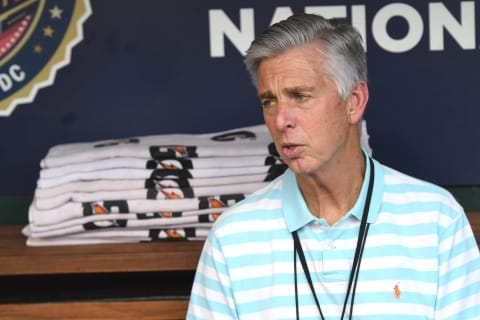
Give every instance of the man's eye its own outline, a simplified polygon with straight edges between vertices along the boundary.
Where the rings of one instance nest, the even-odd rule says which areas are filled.
[[[307,96],[302,94],[297,94],[296,96],[298,101],[305,101],[307,98]]]
[[[261,101],[262,107],[267,107],[271,106],[273,102],[271,101],[273,100],[263,100]]]

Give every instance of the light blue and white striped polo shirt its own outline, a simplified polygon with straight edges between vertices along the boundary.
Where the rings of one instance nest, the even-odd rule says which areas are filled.
[[[357,240],[361,216],[366,195],[370,168],[367,161],[367,170],[359,198],[353,208],[333,226],[328,226],[324,219],[318,219],[309,212],[298,187],[294,174],[289,170],[266,187],[224,212],[211,231],[200,258],[191,295],[187,319],[295,319],[295,300],[292,231],[297,230],[325,319],[340,319]],[[480,254],[470,226],[462,208],[447,191],[431,184],[405,175],[374,161],[375,175],[373,194],[368,219],[370,226],[361,263],[353,310],[353,319],[411,320],[416,319],[480,319]],[[300,319],[319,319],[319,313],[301,266],[297,258]]]

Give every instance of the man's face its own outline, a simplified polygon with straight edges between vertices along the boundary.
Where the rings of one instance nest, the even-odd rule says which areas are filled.
[[[339,97],[335,83],[322,72],[324,58],[314,48],[313,44],[307,44],[287,51],[277,56],[263,60],[260,64],[258,72],[258,94],[262,104],[265,122],[273,138],[277,150],[291,170],[300,175],[315,175],[326,170],[333,164],[341,160],[349,140],[353,138],[350,134],[351,123],[348,111],[349,99],[343,100]]]

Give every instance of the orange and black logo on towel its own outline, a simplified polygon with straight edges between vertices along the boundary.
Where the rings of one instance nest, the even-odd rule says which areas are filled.
[[[103,216],[103,218],[93,220],[82,225],[85,230],[89,230],[101,228],[120,227],[126,227],[128,221],[124,219],[110,219],[109,214],[113,212],[120,213],[129,213],[128,203],[124,200],[110,200],[112,201],[94,202],[86,202],[82,203],[83,211],[83,216]]]
[[[0,5],[0,116],[8,116],[18,104],[29,103],[33,101],[39,89],[53,84],[57,70],[70,63],[71,51],[74,46],[83,39],[83,23],[91,13],[89,0],[64,0],[60,1],[44,0],[1,0]]]
[[[164,145],[159,146],[150,146],[149,150],[151,155],[152,159],[159,160],[169,159],[186,158],[198,158],[197,150],[196,146],[184,146]]]

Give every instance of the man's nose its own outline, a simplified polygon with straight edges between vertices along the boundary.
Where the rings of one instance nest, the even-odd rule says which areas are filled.
[[[279,130],[284,130],[294,128],[296,124],[296,115],[294,107],[289,101],[278,101],[277,107],[277,111],[275,117],[275,121],[276,125]]]

